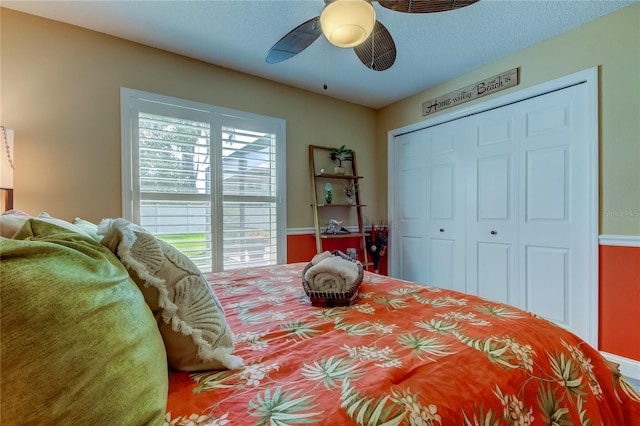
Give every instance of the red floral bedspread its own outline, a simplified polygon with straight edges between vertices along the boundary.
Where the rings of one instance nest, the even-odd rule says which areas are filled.
[[[236,354],[245,358],[244,370],[171,373],[167,424],[220,425],[295,425],[299,424],[422,425],[640,425],[640,398],[620,375],[613,374],[599,353],[571,333],[519,309],[472,296],[385,277],[366,272],[358,303],[348,308],[313,308],[303,291],[300,278],[304,263],[205,275],[222,303],[236,339]]]

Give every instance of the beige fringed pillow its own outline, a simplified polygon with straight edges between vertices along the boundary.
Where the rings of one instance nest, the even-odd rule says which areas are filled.
[[[98,234],[103,236],[101,243],[113,251],[127,268],[131,276],[141,289],[148,304],[155,316],[166,347],[169,365],[176,370],[190,371],[241,368],[242,359],[232,354],[234,349],[232,334],[219,301],[197,267],[184,255],[167,243],[157,239],[144,228],[125,219],[118,219],[104,219],[98,227]]]

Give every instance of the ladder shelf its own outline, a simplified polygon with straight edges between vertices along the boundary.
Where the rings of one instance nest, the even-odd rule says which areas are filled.
[[[311,178],[312,196],[312,204],[317,254],[324,251],[323,242],[330,239],[358,238],[359,247],[355,247],[359,253],[358,258],[366,268],[370,263],[365,239],[370,235],[364,229],[362,210],[366,205],[361,202],[359,183],[364,177],[357,173],[357,162],[355,150],[351,152],[351,160],[343,160],[343,164],[346,170],[344,174],[326,172],[332,169],[334,163],[329,156],[333,148],[315,145],[309,145],[309,165]],[[327,213],[336,214],[341,214],[341,226],[355,228],[357,225],[357,231],[352,232],[328,233],[322,228],[328,226]],[[354,194],[350,197],[351,203],[346,196],[344,201],[326,197],[326,188],[331,188],[339,186],[345,187],[345,184],[354,189]],[[349,223],[343,223],[346,215]]]

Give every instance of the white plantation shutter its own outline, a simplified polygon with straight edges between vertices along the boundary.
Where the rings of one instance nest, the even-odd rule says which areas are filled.
[[[123,150],[123,216],[143,226],[187,255],[204,271],[218,271],[286,262],[284,130],[283,120],[224,109],[122,88]]]
[[[270,256],[277,251],[277,173],[276,138],[274,133],[245,130],[248,126],[237,127],[222,126],[222,168],[223,214],[224,218],[223,235],[225,254],[225,264],[232,268],[236,267],[240,261],[236,253],[246,253],[248,257],[245,261],[250,263],[261,262],[264,256]]]

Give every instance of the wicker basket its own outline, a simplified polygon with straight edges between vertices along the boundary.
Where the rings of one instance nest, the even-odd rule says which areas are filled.
[[[334,251],[333,254],[356,263],[358,268],[358,277],[354,283],[346,292],[342,293],[316,291],[312,290],[305,278],[306,272],[314,265],[311,263],[307,264],[302,273],[302,280],[304,291],[310,299],[313,306],[329,307],[348,306],[352,305],[358,300],[359,294],[359,288],[363,279],[364,271],[361,263],[350,258],[342,252]]]

